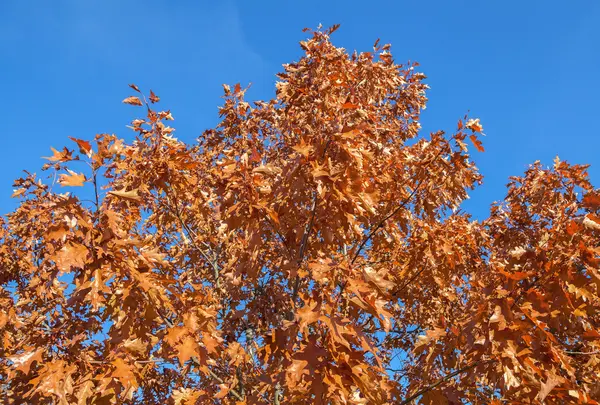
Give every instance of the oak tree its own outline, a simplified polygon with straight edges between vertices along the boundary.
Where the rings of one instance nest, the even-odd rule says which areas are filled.
[[[188,145],[174,138],[171,112],[155,108],[160,98],[131,84],[131,95],[123,101],[142,113],[130,124],[136,138],[130,143],[111,134],[98,134],[93,140],[73,139],[69,147],[54,151],[43,168],[49,176],[28,173],[14,184],[19,207],[0,221],[0,382],[3,404],[409,404],[597,403],[600,399],[600,193],[591,186],[585,167],[556,159],[549,169],[536,161],[521,177],[511,178],[505,200],[493,204],[488,218],[479,222],[460,209],[460,204],[483,179],[469,153],[483,150],[479,119],[461,118],[454,132],[422,133],[419,119],[427,100],[425,78],[413,64],[397,64],[388,45],[375,44],[373,51],[349,54],[329,41],[334,28],[309,32],[300,61],[284,65],[273,100],[246,102],[246,87],[225,85],[220,124]]]

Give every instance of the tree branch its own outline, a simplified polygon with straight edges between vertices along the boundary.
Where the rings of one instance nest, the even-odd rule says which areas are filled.
[[[215,260],[210,258],[204,249],[203,249],[196,243],[197,235],[194,231],[189,228],[189,227],[182,218],[176,203],[175,201],[174,208],[173,210],[172,206],[171,199],[169,198],[168,193],[165,193],[167,200],[168,204],[168,208],[173,212],[183,228],[187,234],[192,244],[196,250],[200,252],[205,259],[211,266],[213,268],[215,281],[217,289],[221,290],[220,275],[220,270]]]
[[[600,354],[600,350],[593,351],[587,352],[571,351],[563,350],[564,353],[574,355],[591,355]]]
[[[394,216],[396,214],[403,208],[404,208],[420,188],[424,182],[422,180],[404,201],[399,206],[377,223],[377,225],[371,229],[369,233],[363,240],[358,247],[351,262],[352,265],[359,256],[361,251],[369,240],[374,236],[376,232],[384,226],[387,220]],[[426,168],[440,156],[444,150],[441,148],[437,154],[423,167]]]
[[[497,360],[489,360],[485,361],[479,360],[451,373],[440,379],[434,383],[420,390],[414,394],[402,401],[397,405],[406,405],[415,399],[439,386],[450,379],[471,369],[481,364],[486,364],[491,363]]]
[[[381,220],[377,224],[362,241],[358,247],[354,256],[352,260],[351,259],[351,264],[355,264],[354,263],[360,254],[361,251],[369,240],[373,237],[378,230],[383,227],[386,221],[392,217],[398,212],[406,205],[419,189],[424,182],[420,182],[406,199],[395,209]]]
[[[297,264],[299,269],[303,261],[309,237],[313,227],[316,215],[316,211],[318,198],[318,192],[315,190],[313,194],[313,199],[311,208],[310,219],[308,223],[306,224],[301,242]],[[297,274],[294,283],[292,297],[292,302],[295,303],[298,294],[300,278]],[[323,151],[321,155],[321,161],[325,156],[326,152],[331,142],[330,138],[326,143]]]
[[[171,363],[174,359],[150,359],[146,360],[134,360],[134,363],[141,364],[156,363],[160,363],[162,362],[167,363]],[[216,381],[220,384],[225,384],[224,380],[217,375],[212,370],[208,369],[208,374]],[[87,363],[92,364],[98,365],[103,364],[110,364],[110,361],[104,360],[86,360]],[[230,389],[229,392],[230,394],[240,401],[244,400],[243,396],[238,393],[235,389]],[[200,364],[196,358],[191,358],[192,362],[196,365]]]

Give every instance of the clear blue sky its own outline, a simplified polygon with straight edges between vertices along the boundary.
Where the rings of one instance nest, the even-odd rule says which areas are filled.
[[[275,76],[282,64],[299,58],[302,53],[297,43],[306,37],[301,28],[340,23],[341,27],[334,35],[333,42],[348,49],[370,50],[376,38],[392,44],[396,61],[417,60],[428,77],[430,103],[423,116],[424,130],[454,130],[457,119],[467,112],[483,120],[485,153],[473,156],[485,176],[485,183],[464,207],[478,217],[486,216],[490,202],[503,198],[508,176],[521,174],[529,164],[538,159],[550,166],[555,155],[573,163],[590,163],[592,182],[600,184],[600,141],[598,130],[600,83],[600,5],[598,1],[473,0],[403,1],[243,1],[91,0],[54,1],[0,0],[0,97],[2,156],[0,163],[0,214],[7,213],[17,204],[11,197],[12,181],[25,169],[38,172],[51,147],[73,146],[67,136],[90,139],[97,133],[110,132],[131,140],[131,132],[125,127],[139,110],[120,103],[131,92],[126,84],[135,83],[147,91],[151,87],[162,99],[161,105],[172,110],[178,139],[191,142],[203,131],[217,122],[217,106],[221,103],[222,83],[253,83],[248,99],[270,99],[274,93]]]

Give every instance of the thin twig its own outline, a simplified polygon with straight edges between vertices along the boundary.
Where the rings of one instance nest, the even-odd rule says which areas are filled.
[[[392,296],[396,296],[399,294],[411,284],[425,269],[427,267],[423,266],[424,267],[420,270],[412,277],[398,290],[392,294]]]
[[[451,373],[440,379],[434,383],[420,390],[414,394],[402,401],[397,405],[404,405],[408,404],[415,399],[428,392],[450,379],[471,369],[481,364],[485,364],[497,361],[495,360],[481,361],[481,360],[470,364],[462,368]]]
[[[280,405],[281,389],[279,382],[276,385],[275,389],[273,405]]]
[[[176,217],[187,234],[189,239],[196,250],[200,252],[207,262],[210,264],[214,271],[214,276],[217,288],[219,291],[221,287],[220,278],[220,270],[215,260],[210,258],[204,249],[203,249],[196,243],[197,235],[183,220],[179,211],[176,201],[174,205],[174,210],[172,207],[171,199],[169,198],[168,193],[165,193],[169,205],[168,208],[174,213]]]
[[[563,352],[567,354],[576,355],[591,355],[600,354],[600,350],[599,350],[588,352],[570,351],[564,350]]]
[[[363,240],[360,244],[351,262],[352,265],[359,256],[361,251],[369,240],[375,235],[375,233],[385,225],[386,221],[392,217],[408,204],[408,203],[420,188],[424,182],[422,180],[414,189],[408,197],[395,209],[391,213],[387,215],[381,220],[377,224],[369,233]],[[440,151],[423,167],[426,168],[440,156],[444,150],[443,148],[440,148]]]
[[[94,187],[95,199],[96,212],[99,212],[100,208],[99,197],[98,187],[97,178],[97,170],[95,169],[93,169],[93,183]]]
[[[168,359],[149,359],[145,360],[133,360],[134,363],[139,364],[160,363],[170,363],[172,362]],[[98,365],[105,364],[110,364],[111,362],[107,360],[86,360],[87,363],[92,364]]]
[[[222,379],[211,370],[208,370],[209,375],[214,379],[221,384],[224,384],[224,380]],[[244,399],[235,389],[231,388],[228,392],[234,396],[234,397],[240,401],[243,401]]]
[[[403,208],[411,199],[419,189],[424,182],[420,182],[406,199],[396,208],[390,213],[383,218],[369,233],[362,241],[357,250],[352,260],[351,259],[351,264],[355,264],[354,263],[360,254],[361,251],[369,240],[374,236],[377,231],[383,227],[386,221],[392,217]]]
[[[174,360],[170,359],[149,359],[145,360],[134,360],[133,362],[138,364],[159,363],[170,363]],[[211,370],[209,368],[208,373],[209,375],[220,384],[224,384],[224,380],[221,378]],[[86,360],[87,363],[99,365],[104,364],[110,364],[111,362],[107,360]],[[232,394],[238,400],[242,401],[245,399],[235,390],[230,388],[229,393]],[[200,364],[198,360],[192,357],[192,362],[197,365]]]

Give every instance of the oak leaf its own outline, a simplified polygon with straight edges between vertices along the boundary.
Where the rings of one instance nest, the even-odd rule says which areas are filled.
[[[90,157],[92,153],[92,147],[90,143],[90,142],[83,140],[71,137],[68,138],[75,142],[76,142],[80,149],[80,152]]]
[[[23,372],[25,374],[29,374],[31,366],[35,362],[42,363],[42,356],[43,352],[42,348],[40,348],[31,351],[27,351],[19,355],[7,357],[12,363],[12,367],[19,371]]]
[[[86,179],[84,173],[77,174],[77,173],[67,169],[69,174],[61,174],[59,182],[62,186],[84,186]]]
[[[483,128],[480,123],[480,119],[476,118],[478,119],[470,119],[466,122],[465,127],[472,130],[474,132],[482,132],[483,130]]]
[[[141,197],[138,195],[138,191],[137,189],[129,190],[121,189],[119,190],[113,190],[108,192],[109,195],[111,195],[128,200],[137,201],[141,201]]]
[[[177,357],[181,366],[183,366],[187,361],[193,357],[197,357],[199,352],[198,351],[199,347],[196,341],[191,336],[187,336],[176,346],[177,352]]]

